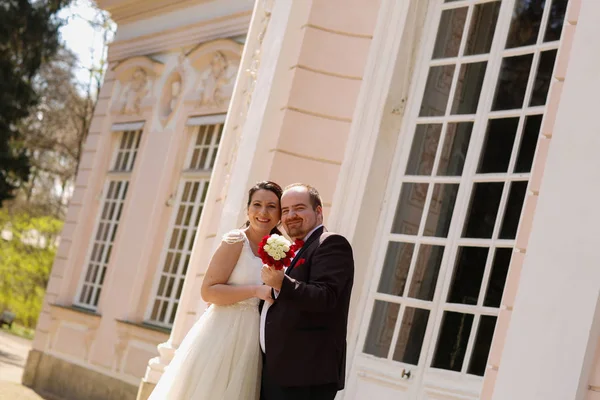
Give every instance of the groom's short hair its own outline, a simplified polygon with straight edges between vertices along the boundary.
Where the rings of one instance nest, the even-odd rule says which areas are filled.
[[[284,192],[295,187],[302,187],[306,188],[308,193],[310,202],[315,211],[318,206],[322,207],[322,200],[320,195],[316,188],[308,184],[300,183],[289,184],[286,188],[285,186]]]

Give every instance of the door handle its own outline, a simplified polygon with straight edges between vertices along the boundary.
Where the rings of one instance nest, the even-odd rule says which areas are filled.
[[[410,379],[411,375],[411,371],[409,370],[403,369],[402,371],[401,378],[406,380]]]

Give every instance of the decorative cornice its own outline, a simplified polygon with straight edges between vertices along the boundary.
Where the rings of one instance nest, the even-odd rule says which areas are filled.
[[[131,69],[138,67],[143,68],[155,75],[159,75],[162,71],[164,67],[164,64],[149,57],[143,56],[136,56],[138,57],[133,57],[126,60],[123,60],[115,64],[112,69],[115,73],[118,80],[118,75],[122,73],[126,70]]]
[[[118,23],[127,23],[155,16],[156,15],[174,11],[183,8],[198,4],[209,0],[119,0],[97,0],[98,6],[103,9],[111,13],[112,19]]]
[[[109,62],[113,62],[136,56],[159,53],[170,50],[190,47],[195,46],[201,43],[217,39],[237,36],[242,35],[247,33],[251,17],[251,11],[234,14],[224,17],[163,31],[156,34],[150,34],[141,36],[131,39],[113,42],[109,47],[108,54],[108,58]]]

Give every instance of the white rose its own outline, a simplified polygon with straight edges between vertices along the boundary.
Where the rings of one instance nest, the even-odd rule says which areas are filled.
[[[282,258],[280,256],[276,254],[276,255],[273,256],[273,259],[277,261],[278,261]]]

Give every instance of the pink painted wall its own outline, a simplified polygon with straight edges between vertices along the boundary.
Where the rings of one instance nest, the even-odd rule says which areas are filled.
[[[325,215],[329,212],[352,121],[379,9],[379,1],[368,0],[334,1],[314,0],[305,20],[296,20],[290,27],[289,35],[298,48],[285,61],[289,71],[283,78],[282,86],[289,88],[282,100],[277,111],[272,117],[268,129],[275,131],[273,147],[269,149],[270,159],[269,177],[284,185],[299,181],[309,182],[320,190],[325,206]]]

